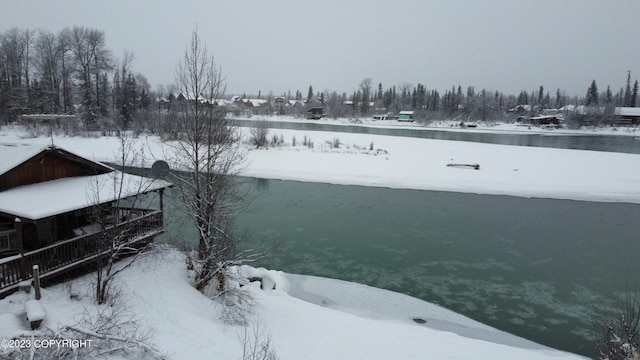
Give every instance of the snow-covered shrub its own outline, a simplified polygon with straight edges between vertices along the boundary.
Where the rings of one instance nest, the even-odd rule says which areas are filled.
[[[55,327],[51,326],[14,338],[30,344],[50,344],[54,342],[65,342],[71,346],[49,346],[31,347],[30,351],[16,347],[12,348],[0,349],[0,359],[97,359],[112,358],[159,359],[167,359],[168,357],[157,350],[154,345],[148,342],[152,334],[151,330],[141,324],[140,320],[120,302],[111,302],[113,303],[87,308],[74,325],[60,324]]]
[[[271,333],[266,328],[263,322],[256,320],[250,330],[248,326],[244,327],[238,335],[240,341],[242,345],[242,360],[277,360],[278,358],[272,344]]]
[[[262,121],[258,121],[256,126],[250,129],[250,143],[254,145],[258,148],[261,147],[265,147],[268,143],[267,137],[268,133],[268,128],[265,120],[260,120]]]
[[[618,301],[618,305],[613,309],[604,309],[599,316],[596,317],[596,328],[598,332],[597,344],[599,352],[599,359],[604,360],[636,360],[640,359],[640,300],[635,293],[626,292],[624,299]]]

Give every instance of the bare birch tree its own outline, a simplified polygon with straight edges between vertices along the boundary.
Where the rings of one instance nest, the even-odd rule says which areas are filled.
[[[241,171],[245,156],[240,146],[240,136],[236,128],[231,125],[224,109],[216,105],[225,92],[225,81],[219,69],[195,30],[192,35],[191,42],[176,70],[176,87],[181,95],[179,103],[173,107],[173,121],[179,125],[179,139],[175,144],[173,149],[175,157],[172,161],[177,168],[187,172],[183,175],[175,175],[176,192],[179,199],[198,232],[198,254],[190,254],[188,258],[189,266],[195,273],[194,286],[201,292],[215,278],[218,282],[218,290],[224,293],[226,281],[225,271],[229,266],[241,263],[248,259],[244,254],[238,252],[237,245],[239,240],[232,231],[235,216],[243,202],[243,196],[236,185],[237,175]]]
[[[153,186],[153,180],[140,177],[128,178],[124,172],[126,167],[136,166],[144,162],[144,151],[134,149],[135,142],[122,131],[120,137],[120,150],[113,155],[117,160],[116,165],[123,170],[112,172],[109,181],[100,182],[96,177],[96,182],[89,187],[91,200],[97,205],[96,210],[90,215],[93,222],[99,226],[100,235],[97,240],[97,245],[101,251],[105,251],[104,255],[96,259],[96,276],[95,291],[97,304],[104,304],[109,300],[112,281],[118,274],[133,264],[152,243],[135,244],[131,241],[136,239],[130,235],[135,234],[141,225],[135,210],[142,201],[142,195]],[[110,197],[112,193],[116,199],[112,204],[101,205],[104,196]],[[116,265],[117,261],[128,256],[132,256],[120,264]]]

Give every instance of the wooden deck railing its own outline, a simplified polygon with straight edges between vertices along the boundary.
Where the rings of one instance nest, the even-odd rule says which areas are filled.
[[[32,265],[39,265],[40,277],[44,279],[67,271],[77,266],[87,264],[108,253],[112,245],[112,240],[116,239],[118,244],[137,245],[163,232],[163,213],[159,210],[144,213],[140,210],[141,216],[107,227],[102,231],[73,238],[55,243],[45,247],[6,258],[0,260],[0,297],[16,289],[19,283],[32,278]]]

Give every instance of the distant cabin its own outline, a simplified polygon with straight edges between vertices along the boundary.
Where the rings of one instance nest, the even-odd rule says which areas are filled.
[[[626,126],[635,126],[640,124],[640,108],[632,107],[616,107],[614,114],[618,116],[617,125]]]
[[[124,173],[104,164],[54,146],[42,148],[31,146],[0,146],[0,298],[17,289],[19,283],[30,279],[32,265],[38,265],[43,279],[63,274],[79,266],[88,264],[104,256],[113,239],[130,247],[142,246],[164,231],[163,222],[163,190],[171,185],[167,182]],[[148,201],[141,202],[142,197]]]
[[[280,108],[285,106],[286,102],[286,101],[284,97],[278,97],[274,98],[274,106]]]
[[[561,119],[557,116],[552,116],[548,115],[550,116],[538,116],[529,118],[529,122],[533,125],[539,126],[542,125],[553,125],[557,126],[561,124]]]
[[[408,122],[414,121],[414,111],[400,111],[398,115],[398,121],[410,121]]]
[[[323,107],[311,107],[305,111],[305,117],[308,119],[312,119],[317,120],[322,118],[325,116]]]

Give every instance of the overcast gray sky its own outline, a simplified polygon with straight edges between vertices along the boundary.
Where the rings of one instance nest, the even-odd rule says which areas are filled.
[[[632,71],[632,79],[640,78],[640,0],[469,0],[447,1],[413,0],[314,0],[214,0],[187,1],[165,0],[34,0],[4,1],[0,5],[0,32],[13,28],[44,29],[54,32],[75,25],[103,30],[115,58],[121,58],[125,49],[135,53],[134,70],[143,73],[153,86],[173,83],[175,69],[196,26],[227,78],[228,93],[267,94],[270,90],[276,95],[299,90],[305,95],[310,84],[317,91],[328,89],[351,94],[364,78],[371,78],[374,85],[382,83],[384,88],[403,83],[424,84],[429,89],[445,90],[458,85],[517,94],[522,90],[535,91],[542,85],[554,96],[557,87],[571,95],[583,96],[594,78],[602,91],[610,84],[614,93],[625,84],[627,70]]]

